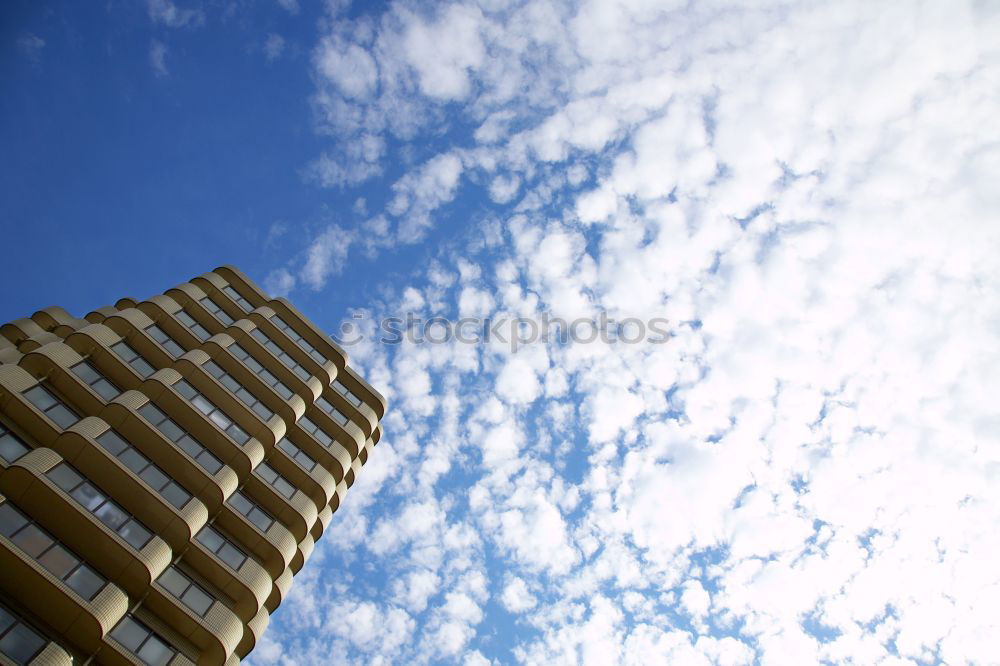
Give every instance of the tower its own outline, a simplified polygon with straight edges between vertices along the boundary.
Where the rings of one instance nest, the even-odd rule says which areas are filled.
[[[339,506],[379,438],[386,400],[347,366],[344,352],[285,299],[271,299],[237,269],[226,265],[142,302],[126,298],[78,319],[55,307],[0,326],[0,664],[56,665],[82,663],[172,665],[235,664],[253,648]]]

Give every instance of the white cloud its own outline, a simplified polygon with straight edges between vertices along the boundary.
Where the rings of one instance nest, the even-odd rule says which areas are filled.
[[[314,289],[322,288],[329,276],[339,273],[343,268],[349,246],[353,240],[353,235],[336,225],[332,225],[314,239],[307,251],[305,264],[301,271],[299,276],[302,281]]]
[[[264,44],[264,50],[265,56],[268,61],[274,61],[282,55],[286,45],[285,39],[281,35],[274,33],[269,33]]]
[[[285,10],[294,15],[300,11],[298,0],[277,0],[278,4]]]
[[[202,25],[205,21],[204,13],[200,9],[180,8],[171,0],[147,0],[147,8],[150,19],[155,23],[159,23],[169,27],[197,27]]]
[[[1000,427],[990,400],[999,388],[996,193],[989,177],[998,158],[996,62],[989,48],[1000,17],[978,5],[684,5],[630,2],[457,5],[431,12],[399,2],[375,16],[330,19],[315,53],[320,131],[386,141],[357,161],[374,169],[386,208],[362,216],[379,222],[371,250],[425,239],[438,218],[462,217],[421,272],[386,285],[376,309],[482,316],[491,313],[667,318],[672,336],[664,345],[555,344],[518,351],[455,345],[366,346],[361,368],[393,401],[386,423],[386,461],[361,519],[343,518],[356,538],[337,553],[399,576],[388,598],[415,623],[403,662],[429,661],[432,645],[457,659],[561,663],[988,662],[997,629],[993,556],[1000,544],[989,528],[1000,520],[995,474]],[[323,234],[310,246],[299,281],[317,287],[346,261],[346,243],[335,244]],[[492,640],[491,606],[462,580],[469,570],[480,571],[524,632]],[[331,148],[329,185],[348,186],[350,148]],[[493,196],[482,208],[454,204],[466,183]],[[359,609],[385,610],[381,589],[358,591]]]
[[[166,64],[166,56],[168,51],[167,47],[164,43],[157,40],[153,40],[150,45],[149,56],[150,64],[155,75],[159,77],[164,77],[169,75],[169,71]]]

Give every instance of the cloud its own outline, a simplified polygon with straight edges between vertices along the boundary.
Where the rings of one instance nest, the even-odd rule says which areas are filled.
[[[45,40],[30,32],[26,32],[19,35],[16,42],[17,48],[23,55],[31,61],[37,63],[40,59],[41,53],[46,44]]]
[[[164,43],[157,40],[153,40],[150,45],[149,56],[151,66],[155,75],[159,77],[165,77],[169,75],[169,71],[166,64],[166,57],[168,49]]]
[[[147,0],[147,8],[149,16],[152,21],[172,28],[191,27],[199,27],[205,23],[205,15],[201,9],[181,9],[171,0]]]
[[[285,10],[294,15],[300,11],[298,0],[277,0],[278,4]]]
[[[327,187],[365,186],[364,223],[377,241],[356,240],[345,226],[314,237],[295,276],[315,289],[347,263],[350,243],[372,253],[411,244],[404,269],[363,299],[372,316],[410,311],[453,316],[493,314],[665,318],[672,336],[663,344],[550,342],[512,352],[503,346],[359,344],[355,362],[391,400],[384,437],[358,482],[382,456],[358,506],[348,499],[330,531],[351,536],[329,545],[329,570],[354,571],[360,561],[394,579],[390,586],[357,586],[350,601],[366,612],[405,612],[408,641],[385,659],[402,662],[646,663],[987,662],[998,614],[994,560],[1000,428],[991,399],[999,387],[996,195],[989,176],[998,160],[996,65],[988,44],[1000,18],[977,5],[714,5],[625,2],[542,2],[500,7],[462,2],[429,10],[404,2],[352,17],[331,15],[314,53],[316,127],[330,137]],[[306,641],[279,615],[272,630],[288,641],[290,659],[310,664]],[[369,647],[344,639],[344,660],[372,661]],[[383,141],[371,152],[347,146],[367,136]],[[351,169],[372,173],[351,183]]]
[[[281,35],[274,33],[269,33],[264,44],[264,51],[266,59],[270,62],[275,60],[281,56],[284,51],[286,44],[285,40]]]

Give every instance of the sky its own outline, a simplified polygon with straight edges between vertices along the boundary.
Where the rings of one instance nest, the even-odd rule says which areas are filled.
[[[351,363],[390,400],[382,439],[248,663],[265,664],[915,664],[1000,663],[1000,419],[995,404],[1000,388],[1000,5],[988,0],[907,2],[561,0],[352,3],[346,0],[114,0],[98,3],[10,1],[0,11],[0,219],[7,290],[0,299],[3,322],[56,303],[79,315],[128,295],[142,299],[223,263],[232,263],[343,341]],[[411,316],[414,333],[433,317],[482,321],[588,320],[600,317],[664,322],[669,335],[635,341],[548,338],[514,347],[501,337],[386,340],[383,321]]]

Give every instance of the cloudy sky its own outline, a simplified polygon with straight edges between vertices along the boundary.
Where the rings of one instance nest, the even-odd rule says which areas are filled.
[[[144,297],[223,263],[234,263],[336,335],[350,334],[352,363],[390,399],[384,437],[250,662],[266,664],[977,664],[1000,663],[1000,222],[1000,5],[990,0],[907,2],[562,0],[357,3],[292,0],[112,0],[102,3],[9,1],[0,12],[0,207],[5,275],[24,290],[0,298],[3,321],[55,302],[81,314],[126,294]],[[416,317],[667,319],[667,342],[538,342],[512,351],[508,344],[380,342],[379,321],[410,312]]]

